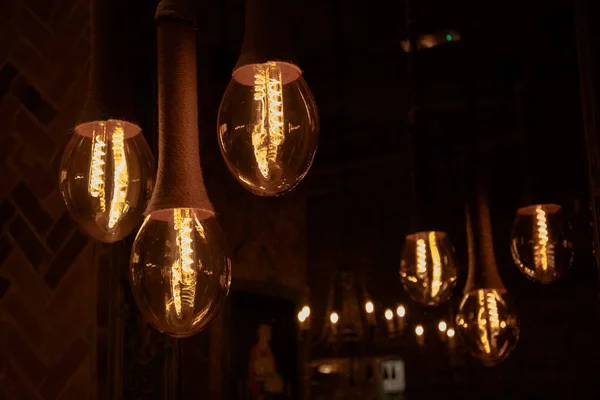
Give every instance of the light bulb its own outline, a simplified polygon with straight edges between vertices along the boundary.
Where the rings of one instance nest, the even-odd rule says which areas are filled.
[[[307,316],[305,317],[309,317],[311,312],[310,307],[306,305],[302,308],[301,312],[302,312]]]
[[[152,212],[146,218],[133,244],[130,267],[130,279],[135,299],[146,320],[160,331],[175,337],[188,337],[198,332],[208,324],[215,314],[221,301],[228,293],[231,279],[230,262],[220,247],[218,223],[214,217],[203,219],[206,215],[196,210],[187,208],[176,208]]]
[[[422,325],[417,325],[415,329],[415,334],[418,336],[422,336],[424,333],[424,329]]]
[[[308,316],[304,311],[300,311],[298,314],[298,318],[299,322],[304,322],[306,320]]]
[[[401,260],[400,275],[403,286],[413,300],[423,304],[433,306],[438,305],[449,297],[456,283],[457,273],[457,266],[455,260],[454,249],[445,232],[427,231],[407,235]]]
[[[521,272],[530,278],[545,284],[551,283],[563,276],[570,267],[573,259],[573,246],[571,240],[571,228],[560,206],[555,204],[539,204],[521,208],[517,211],[517,215],[513,223],[511,237],[511,252],[514,260]]]
[[[453,328],[449,328],[446,333],[449,338],[453,338],[455,335],[455,330]]]
[[[393,319],[393,313],[391,309],[386,309],[384,315],[385,317],[388,321]]]
[[[373,313],[374,309],[374,305],[373,302],[369,301],[367,303],[366,301],[365,308],[366,312],[369,314]]]
[[[440,332],[445,332],[447,328],[447,325],[445,321],[440,321],[438,325],[438,328]]]
[[[139,127],[131,123],[118,120],[108,120],[82,124],[76,127],[64,151],[60,166],[59,186],[64,201],[71,215],[83,232],[97,240],[108,243],[120,240],[134,230],[143,219],[143,213],[152,192],[154,181],[154,159]]]
[[[336,312],[332,312],[330,315],[330,319],[331,323],[335,325],[339,320],[339,316]]]
[[[398,306],[398,308],[396,308],[396,314],[400,317],[404,317],[406,314],[406,308],[403,307],[405,306]]]
[[[464,295],[456,319],[458,330],[471,354],[487,366],[493,366],[499,364],[509,355],[516,345],[519,337],[519,328],[516,316],[496,289],[480,289]]]
[[[292,188],[302,180],[312,164],[318,143],[319,123],[316,106],[312,95],[302,76],[301,70],[295,65],[283,62],[267,62],[262,64],[249,64],[235,70],[222,100],[218,116],[218,139],[223,156],[229,169],[234,176],[247,190],[262,196],[274,196]]]

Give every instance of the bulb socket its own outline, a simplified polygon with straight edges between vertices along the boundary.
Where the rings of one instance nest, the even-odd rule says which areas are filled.
[[[129,25],[126,19],[123,2],[118,0],[90,0],[90,47],[91,57],[88,89],[85,102],[77,125],[95,121],[106,121],[112,119],[136,123],[130,85],[129,55],[127,38],[130,36],[127,31]]]
[[[288,28],[289,23],[288,12],[289,2],[285,0],[246,0],[245,21],[245,31],[240,55],[233,71],[248,64],[261,64],[270,61],[277,61],[296,64],[293,53]]]
[[[189,18],[170,18],[179,13],[163,8],[160,14],[169,16],[164,19],[160,16],[157,30],[158,56],[159,160],[157,183],[146,213],[177,208],[190,208],[195,210],[200,221],[214,216],[214,209],[208,198],[203,180],[199,153],[196,61],[196,38],[195,29]]]

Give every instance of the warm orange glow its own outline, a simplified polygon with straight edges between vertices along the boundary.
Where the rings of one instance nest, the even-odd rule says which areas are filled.
[[[453,338],[455,336],[455,332],[454,329],[450,328],[447,331],[447,335],[449,338]]]
[[[427,265],[426,261],[427,254],[425,241],[422,239],[418,239],[416,242],[416,250],[417,276],[419,279],[423,279],[426,277],[427,269]]]
[[[122,123],[117,123],[112,134],[113,166],[113,187],[112,200],[110,206],[108,228],[113,229],[126,213],[128,207],[126,203],[128,189],[129,175],[124,142],[124,129]]]
[[[106,138],[106,122],[99,122],[96,128],[94,128],[92,136],[92,156],[88,188],[88,192],[92,197],[99,198],[100,202],[100,211],[103,212],[106,210],[105,201],[105,190]]]
[[[171,283],[173,300],[176,316],[181,319],[183,316],[182,310],[184,307],[193,309],[195,300],[196,272],[193,267],[192,230],[192,210],[184,208],[177,208],[173,210],[174,216],[174,225],[176,233],[176,243],[178,250],[178,255],[171,269]]]
[[[336,312],[332,312],[330,315],[330,322],[335,325],[336,324],[337,324],[339,320],[339,316]]]
[[[277,167],[278,159],[278,152],[279,146],[284,142],[284,126],[282,80],[282,72],[275,62],[255,65],[254,84],[254,99],[257,103],[257,119],[254,123],[252,133],[252,141],[256,159],[260,172],[264,178],[269,178],[273,167]]]
[[[440,321],[438,325],[438,328],[440,332],[445,332],[447,328],[447,325],[445,321]]]
[[[367,303],[366,301],[365,308],[366,312],[369,314],[373,313],[374,309],[374,305],[373,302],[369,301]]]
[[[396,312],[399,317],[404,317],[406,313],[406,310],[404,306],[401,305],[397,307]]]
[[[431,253],[433,265],[432,272],[431,293],[432,298],[435,298],[439,292],[442,285],[441,276],[442,278],[442,273],[441,260],[440,253],[437,246],[436,236],[436,232],[431,231],[428,236],[429,244]]]
[[[386,309],[385,312],[385,318],[389,321],[393,319],[393,313],[391,309]]]
[[[422,336],[424,333],[424,329],[422,325],[417,325],[415,329],[415,334],[418,336]]]

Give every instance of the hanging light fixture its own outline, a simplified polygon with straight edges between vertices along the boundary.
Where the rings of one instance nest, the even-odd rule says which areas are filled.
[[[523,99],[524,95],[522,86],[518,81],[515,85],[515,91],[521,131],[522,172],[524,183],[522,206],[518,209],[511,231],[511,253],[515,263],[523,274],[531,279],[544,284],[553,283],[564,275],[572,265],[573,257],[572,231],[571,226],[561,206],[553,203],[537,203],[532,200],[533,194],[528,155],[528,129],[526,125],[526,115]]]
[[[312,164],[318,143],[319,123],[316,106],[311,92],[303,79],[301,70],[295,63],[290,53],[290,46],[287,31],[286,1],[276,0],[247,0],[245,33],[240,56],[232,74],[232,78],[224,94],[218,114],[218,139],[223,157],[230,171],[243,187],[255,194],[262,196],[274,196],[293,188],[304,178]]]
[[[133,115],[133,104],[128,85],[126,50],[122,39],[127,35],[122,31],[124,25],[118,19],[123,17],[119,10],[120,2],[113,0],[91,0],[90,11],[91,39],[91,58],[88,91],[82,114],[67,144],[60,163],[59,186],[62,197],[72,217],[83,232],[97,240],[108,243],[121,240],[140,224],[154,183],[154,158]]]
[[[516,315],[506,300],[507,291],[498,272],[493,247],[491,224],[486,192],[480,181],[475,180],[469,189],[469,197],[467,203],[466,215],[469,256],[469,268],[468,279],[464,289],[464,293],[456,319],[456,329],[463,338],[466,346],[471,354],[486,366],[494,366],[505,360],[515,347],[519,337],[519,328]]]
[[[456,283],[457,273],[457,266],[454,249],[446,232],[431,229],[430,225],[424,224],[420,214],[416,183],[414,138],[419,130],[419,115],[420,111],[418,95],[418,88],[414,64],[415,35],[412,28],[410,0],[406,0],[407,29],[411,45],[408,54],[408,71],[410,82],[410,91],[409,95],[412,103],[408,118],[407,135],[407,143],[411,189],[411,199],[412,203],[410,232],[406,237],[401,259],[400,274],[402,285],[413,300],[426,305],[437,306],[449,297]]]
[[[146,212],[146,218],[133,245],[130,266],[130,278],[134,297],[146,320],[160,331],[176,337],[187,337],[199,332],[215,315],[221,301],[228,293],[231,276],[229,259],[224,254],[220,241],[219,228],[203,182],[199,153],[196,63],[196,37],[190,5],[184,1],[162,1],[157,8],[159,127],[159,167],[157,184]]]

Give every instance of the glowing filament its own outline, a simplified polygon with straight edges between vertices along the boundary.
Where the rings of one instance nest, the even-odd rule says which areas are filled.
[[[173,302],[176,314],[179,319],[183,318],[182,311],[183,308],[193,308],[195,299],[196,272],[193,268],[192,229],[192,221],[191,210],[177,208],[173,210],[174,214],[174,225],[176,233],[176,245],[178,249],[178,257],[172,267],[171,286],[172,290]]]
[[[488,291],[480,290],[478,293],[479,308],[477,317],[481,343],[485,352],[492,355],[492,351],[497,351],[497,338],[500,332],[501,325],[499,315],[496,293],[493,291]]]
[[[112,135],[113,164],[114,166],[114,184],[112,196],[112,200],[110,206],[108,227],[113,228],[127,211],[127,207],[126,200],[128,188],[128,181],[129,177],[124,144],[124,129],[120,122],[116,127]]]
[[[278,149],[284,140],[284,120],[283,109],[282,76],[281,70],[273,62],[256,67],[254,78],[254,99],[257,103],[256,108],[258,120],[252,130],[252,140],[255,156],[260,172],[264,178],[269,178],[269,170],[272,165],[277,163]]]
[[[429,232],[429,244],[431,252],[433,264],[432,277],[431,290],[431,294],[434,298],[438,293],[440,289],[442,284],[441,277],[442,273],[441,268],[441,259],[439,251],[437,247],[436,238],[435,232]]]
[[[106,142],[106,126],[104,122],[100,122],[99,125],[100,129],[94,129],[92,137],[92,155],[88,188],[88,192],[92,197],[99,198],[100,202],[100,209],[103,213],[106,209],[105,200],[105,186]]]
[[[426,242],[422,239],[418,239],[416,243],[417,270],[417,275],[421,280],[425,277],[427,272],[426,263],[427,252],[426,251]]]
[[[538,242],[534,247],[534,262],[537,268],[541,267],[542,271],[547,271],[549,267],[552,269],[554,262],[553,254],[554,256],[553,245],[549,241],[547,220],[545,211],[539,206],[536,209],[536,226]]]

